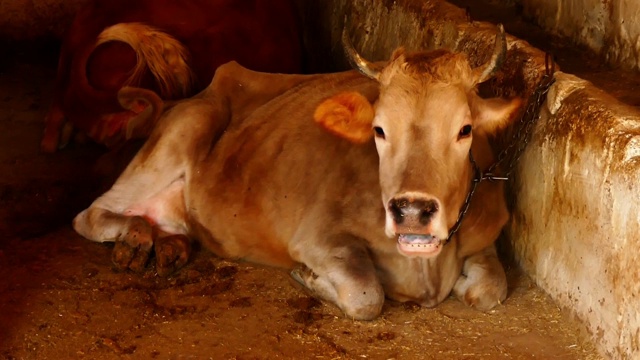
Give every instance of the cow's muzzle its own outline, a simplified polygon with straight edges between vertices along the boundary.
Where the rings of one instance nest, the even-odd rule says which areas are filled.
[[[429,225],[433,217],[439,209],[438,202],[432,199],[424,200],[413,199],[406,197],[390,199],[388,209],[392,216],[397,228],[406,229],[413,232]]]
[[[439,231],[440,205],[437,200],[431,198],[421,197],[401,196],[393,198],[389,201],[387,209],[391,221],[393,221],[393,231],[397,237],[398,245],[398,249],[403,255],[412,256],[431,257],[436,255],[440,252],[442,244],[443,234]]]

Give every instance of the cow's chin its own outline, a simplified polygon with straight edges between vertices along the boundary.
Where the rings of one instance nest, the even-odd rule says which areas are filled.
[[[399,234],[397,240],[397,247],[399,252],[405,256],[410,257],[432,258],[436,256],[441,252],[443,245],[441,239],[431,235],[417,234]]]

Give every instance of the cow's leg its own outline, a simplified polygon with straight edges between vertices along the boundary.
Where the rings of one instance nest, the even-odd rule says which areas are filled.
[[[102,229],[103,239],[114,239],[115,245],[112,254],[112,262],[117,268],[122,270],[129,269],[139,272],[143,271],[146,266],[152,249],[154,249],[156,257],[156,271],[161,276],[167,276],[184,266],[188,261],[191,251],[191,240],[184,234],[167,234],[152,225],[145,219],[139,216],[127,216],[118,214],[102,209],[90,208],[87,215],[93,229]],[[156,238],[156,234],[164,234]]]
[[[384,303],[384,291],[377,277],[373,262],[366,247],[361,240],[348,235],[333,237],[328,243],[306,248],[300,257],[304,265],[292,271],[293,278],[307,288],[316,296],[322,299],[336,304],[348,317],[359,320],[371,320],[378,316]]]
[[[462,273],[454,286],[453,291],[457,298],[467,305],[471,306],[483,311],[488,311],[506,299],[507,293],[507,282],[505,273],[503,267],[498,258],[496,253],[495,246],[492,245],[477,253],[470,256],[465,260]]]
[[[168,275],[184,265],[187,261],[190,253],[190,243],[188,238],[182,234],[186,233],[184,195],[184,182],[181,178],[165,185],[161,177],[155,182],[162,185],[157,187],[145,182],[148,190],[137,188],[139,174],[134,173],[131,177],[119,180],[115,186],[74,219],[74,228],[82,235],[91,240],[98,241],[116,241],[112,257],[114,265],[121,269],[129,269],[140,271],[144,269],[155,242],[156,268],[160,275]],[[125,204],[117,204],[124,199],[129,201]],[[135,189],[134,194],[129,190]],[[107,209],[119,209],[114,211]]]
[[[73,226],[79,233],[85,237],[95,241],[115,241],[115,246],[112,255],[112,260],[115,266],[120,269],[131,269],[135,271],[142,271],[146,265],[153,245],[153,229],[150,223],[140,216],[127,216],[120,214],[98,207],[91,207],[81,213],[74,219]]]
[[[142,269],[148,259],[150,251],[158,237],[162,238],[155,250],[157,258],[157,270],[162,274],[167,274],[186,264],[190,251],[189,240],[183,234],[187,233],[184,187],[188,179],[190,163],[196,155],[201,154],[223,133],[229,118],[224,107],[218,107],[214,101],[197,99],[186,101],[177,105],[165,114],[150,137],[109,191],[104,194],[74,219],[73,228],[87,239],[100,242],[116,241],[113,257],[116,266],[123,269]],[[167,237],[163,235],[177,235]],[[146,220],[151,219],[153,224]]]

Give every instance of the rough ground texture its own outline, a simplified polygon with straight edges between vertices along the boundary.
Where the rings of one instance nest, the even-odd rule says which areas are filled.
[[[43,115],[49,102],[55,69],[55,56],[13,48],[0,63],[0,246],[0,359],[55,359],[76,358],[99,359],[178,359],[195,358],[240,359],[307,358],[343,359],[362,358],[387,359],[599,359],[594,347],[584,340],[579,326],[569,319],[517,268],[508,267],[510,294],[504,305],[489,313],[481,313],[467,308],[456,300],[449,299],[434,309],[427,309],[409,304],[387,303],[380,318],[370,322],[358,322],[344,318],[336,308],[316,301],[294,285],[284,271],[218,259],[200,248],[189,265],[169,279],[159,278],[150,267],[144,274],[120,273],[111,270],[109,245],[92,243],[75,234],[69,225],[72,216],[88,204],[111,179],[93,175],[92,169],[102,150],[91,146],[75,146],[53,155],[38,154]]]
[[[4,325],[0,330],[0,358],[33,359],[109,358],[168,359],[199,358],[230,359],[320,358],[333,359],[367,358],[380,359],[528,359],[532,358],[597,359],[591,344],[585,344],[572,322],[568,321],[543,293],[515,270],[510,271],[511,295],[504,305],[487,314],[470,309],[451,298],[433,310],[410,304],[387,303],[379,319],[367,323],[345,319],[335,307],[318,302],[293,285],[286,272],[218,259],[201,250],[193,261],[174,276],[167,279],[159,278],[151,269],[144,274],[116,273],[110,268],[110,246],[89,243],[75,234],[67,226],[43,236],[31,239],[15,239],[5,243],[0,257],[2,263],[0,292],[1,320]]]

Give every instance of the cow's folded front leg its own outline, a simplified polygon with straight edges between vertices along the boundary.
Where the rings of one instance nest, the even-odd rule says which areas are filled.
[[[503,267],[498,258],[496,252],[494,245],[468,257],[465,261],[462,274],[454,285],[454,293],[458,299],[467,305],[483,311],[488,311],[506,299],[507,293],[507,282],[505,273]]]
[[[344,312],[347,317],[359,320],[372,320],[380,314],[384,301],[384,291],[377,277],[373,263],[367,250],[363,245],[353,244],[345,238],[343,242],[338,241],[330,243],[349,244],[333,247],[317,246],[313,248],[308,248],[303,258],[307,258],[303,265],[293,270],[291,274],[293,278],[311,291],[315,296],[335,304]]]

